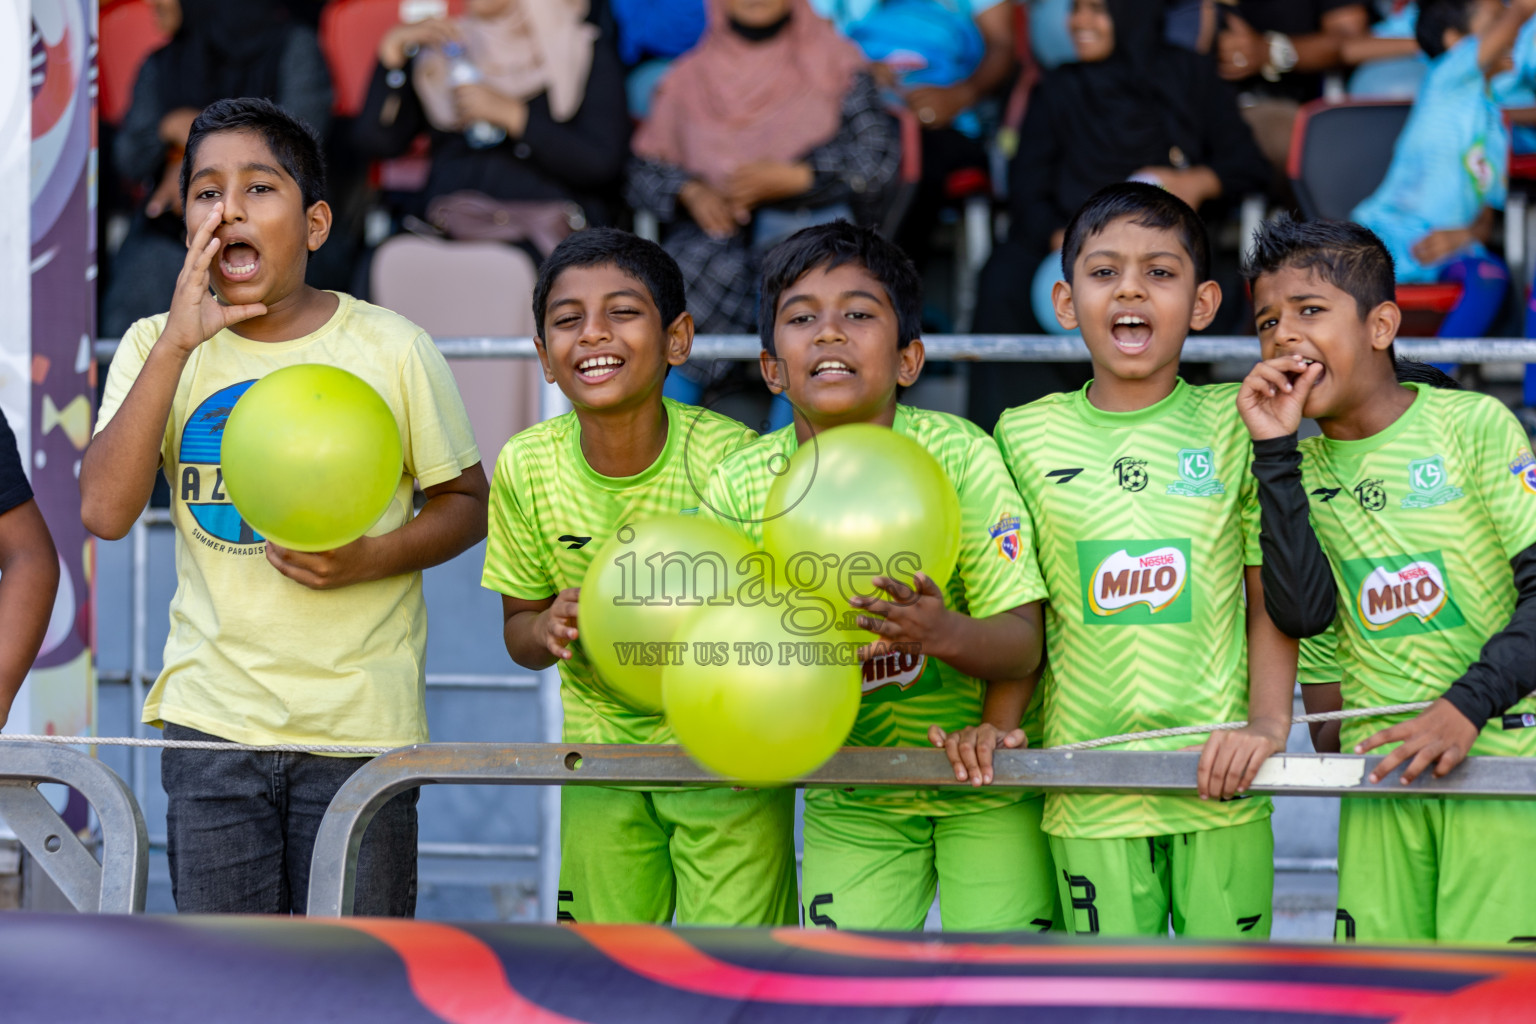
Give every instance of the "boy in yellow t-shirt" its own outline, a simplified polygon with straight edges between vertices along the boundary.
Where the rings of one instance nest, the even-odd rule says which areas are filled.
[[[250,744],[405,745],[427,739],[423,692],[426,621],[420,572],[467,549],[485,535],[487,485],[464,409],[445,363],[427,333],[394,313],[303,283],[308,254],[324,244],[331,221],[318,142],[311,130],[264,99],[219,100],[199,114],[187,141],[181,181],[190,246],[169,311],[131,326],[111,366],[96,432],[81,467],[82,517],[90,531],[108,540],[124,537],[145,505],[162,466],[171,487],[178,574],[162,671],[142,709],[144,721],[164,727],[167,739],[208,739]],[[367,381],[390,407],[399,426],[405,461],[394,499],[367,536],[331,552],[303,553],[274,546],[245,523],[224,492],[220,457],[222,429],[239,395],[266,373],[301,362],[340,365]],[[304,913],[314,835],[333,794],[366,759],[286,753],[167,749],[162,759],[173,895],[181,912]],[[359,914],[411,915],[415,900],[415,791],[392,800],[372,822],[359,856],[356,909]],[[412,514],[413,479],[427,496],[420,513]]]

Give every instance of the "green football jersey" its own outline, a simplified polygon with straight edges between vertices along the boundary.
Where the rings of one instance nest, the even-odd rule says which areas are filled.
[[[591,468],[581,450],[579,420],[571,412],[531,427],[510,438],[497,459],[491,487],[487,546],[482,586],[524,601],[546,599],[566,588],[580,586],[594,553],[622,525],[665,514],[697,514],[701,489],[721,457],[756,438],[755,432],[720,414],[664,399],[669,430],[663,452],[647,470],[627,478],[604,477]],[[571,646],[573,657],[559,662],[565,741],[604,743],[674,743],[664,716],[636,711],[601,683],[578,638]]]
[[[945,606],[975,617],[984,618],[1043,598],[1045,591],[1034,555],[1029,520],[1022,515],[1022,503],[993,442],[983,431],[963,419],[944,413],[898,405],[893,429],[921,444],[940,463],[955,486],[961,508],[961,544],[956,566],[945,589]],[[863,663],[863,700],[848,743],[857,746],[929,746],[928,727],[937,724],[949,732],[980,723],[986,683],[925,655],[891,653]],[[798,447],[793,424],[765,436],[722,460],[710,482],[702,509],[761,545],[761,516],[776,474]],[[1015,802],[1036,794],[1026,791],[956,789],[807,791],[808,801],[852,799],[905,814],[934,815],[965,813]],[[1026,718],[1025,729],[1037,744],[1039,729]]]
[[[1303,480],[1310,499],[1312,523],[1328,556],[1339,591],[1338,654],[1344,708],[1360,708],[1435,699],[1478,659],[1484,642],[1507,625],[1516,600],[1511,558],[1536,542],[1536,468],[1525,432],[1511,413],[1492,396],[1411,384],[1416,396],[1408,410],[1383,432],[1356,441],[1336,441],[1320,436],[1301,441]],[[1536,756],[1536,729],[1503,730],[1496,722],[1484,728],[1471,754]],[[1345,719],[1341,732],[1342,750],[1406,716]],[[1510,711],[1536,713],[1536,700],[1527,698]]]
[[[1189,386],[1180,379],[1167,399],[1141,411],[1118,413],[1099,411],[1087,400],[1087,390],[1054,395],[1004,413],[995,434],[1032,518],[1049,600],[1046,611],[1048,669],[1043,677],[1045,741],[1054,746],[1126,733],[1246,719],[1248,690],[1244,566],[1260,564],[1258,507],[1249,436],[1236,410],[1237,385]],[[1181,796],[1048,793],[1044,827],[1050,834],[1080,838],[1119,838],[1198,831],[1261,819],[1271,811],[1267,797],[1217,803]],[[1171,750],[1191,745],[1190,736],[1123,743],[1118,749]]]
[[[1335,683],[1340,682],[1341,676],[1338,664],[1338,626],[1336,621],[1325,633],[1299,641],[1297,679],[1303,685]]]

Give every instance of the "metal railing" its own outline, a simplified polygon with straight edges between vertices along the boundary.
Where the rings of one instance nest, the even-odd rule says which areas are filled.
[[[313,852],[307,907],[310,916],[343,916],[352,913],[358,852],[368,824],[389,799],[412,788],[432,784],[641,786],[651,788],[723,784],[719,779],[696,766],[679,747],[654,745],[435,743],[397,749],[376,758],[355,772],[336,794],[320,823]],[[1399,784],[1400,768],[1373,786],[1366,778],[1382,758],[1374,755],[1279,755],[1265,761],[1251,789],[1251,793],[1389,798],[1445,796],[1481,799],[1536,798],[1536,758],[1473,757],[1444,778],[1423,777],[1411,787]],[[998,750],[994,762],[994,788],[1086,792],[1194,793],[1199,752]],[[928,748],[845,748],[814,774],[796,784],[809,787],[875,787],[898,788],[969,787],[956,781],[944,751]]]
[[[29,743],[10,743],[0,746],[0,821],[8,826],[26,850],[78,911],[110,913],[139,913],[144,910],[147,881],[148,839],[138,802],[120,777],[92,757],[73,748]],[[65,784],[80,792],[98,816],[102,838],[100,863],[36,788],[42,782]]]

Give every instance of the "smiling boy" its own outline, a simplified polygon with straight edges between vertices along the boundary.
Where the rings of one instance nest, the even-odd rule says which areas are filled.
[[[585,652],[577,616],[579,587],[595,552],[624,525],[660,515],[698,512],[698,486],[725,454],[757,436],[735,420],[662,397],[668,369],[687,360],[693,336],[680,269],[660,247],[625,231],[589,228],[565,239],[542,265],[533,298],[538,350],[546,379],[558,385],[574,410],[521,432],[507,443],[496,463],[483,585],[503,595],[505,646],[515,662],[530,670],[559,665],[566,742],[672,743],[665,718],[653,709],[637,709],[601,682]],[[752,926],[793,924],[796,904],[792,790],[643,790],[569,785],[561,788],[560,920],[585,923],[671,923]]]
[[[1080,329],[1093,362],[1094,379],[1080,392],[1052,396],[1003,414],[995,434],[1032,517],[1049,598],[1046,617],[1049,664],[1043,676],[1045,739],[1053,746],[1131,732],[1247,719],[1247,729],[1211,734],[1199,764],[1199,797],[1054,793],[1047,795],[1045,820],[1070,930],[1080,933],[1167,935],[1170,919],[1177,934],[1210,937],[1267,937],[1271,924],[1273,849],[1268,798],[1230,800],[1247,788],[1265,758],[1286,746],[1297,646],[1273,627],[1259,597],[1258,512],[1246,433],[1233,408],[1236,385],[1190,386],[1177,375],[1186,334],[1209,324],[1222,298],[1208,271],[1208,244],[1203,224],[1186,204],[1157,187],[1129,182],[1099,190],[1071,220],[1062,253],[1064,277],[1052,296],[1063,327]],[[1184,737],[1121,743],[1117,749],[1170,750],[1185,746]]]
[[[871,652],[864,663],[864,697],[848,743],[858,746],[955,746],[960,737],[985,754],[955,774],[978,785],[990,780],[990,748],[1023,745],[1027,692],[1020,681],[1037,667],[1041,649],[1039,598],[1044,595],[1021,502],[990,438],[958,417],[897,404],[898,390],[917,381],[925,356],[919,335],[920,281],[906,254],[870,230],[839,222],[800,230],[766,255],[760,303],[761,368],[771,390],[789,395],[795,422],[722,460],[703,499],[709,513],[760,543],[768,492],[786,458],[826,429],[859,423],[889,427],[919,443],[944,467],[960,498],[961,551],[944,593],[919,571],[912,585],[876,576],[869,591],[848,595],[860,624],[891,644],[911,644],[920,652],[915,662],[887,672],[903,655]],[[803,900],[807,925],[826,928],[911,930],[922,927],[937,890],[945,930],[1046,930],[1059,921],[1038,792],[949,788],[924,790],[816,789],[806,792]],[[843,560],[854,552],[819,552]]]
[[[1392,259],[1382,241],[1358,224],[1281,220],[1261,228],[1248,267],[1264,360],[1244,382],[1239,405],[1254,439],[1255,461],[1291,466],[1288,498],[1272,508],[1266,492],[1265,527],[1312,542],[1284,566],[1265,564],[1267,586],[1324,609],[1313,626],[1326,622],[1336,586],[1337,660],[1344,708],[1367,708],[1431,700],[1424,712],[1350,719],[1342,723],[1340,745],[1357,753],[1399,743],[1371,773],[1375,784],[1401,764],[1406,785],[1432,764],[1441,777],[1468,755],[1536,756],[1536,730],[1525,727],[1536,687],[1536,462],[1518,420],[1492,396],[1398,381],[1391,350],[1399,324]],[[1432,798],[1343,800],[1340,817],[1338,938],[1365,941],[1523,942],[1536,933],[1536,900],[1524,865],[1536,840],[1536,803]],[[1301,417],[1315,417],[1323,435],[1296,442]]]
[[[167,313],[139,321],[124,336],[110,369],[96,430],[81,465],[82,516],[88,529],[107,540],[125,536],[148,501],[159,469],[170,483],[178,576],[162,670],[143,707],[143,721],[164,727],[167,739],[272,744],[406,745],[427,740],[424,700],[426,617],[420,572],[469,548],[485,533],[486,483],[465,411],[445,362],[427,333],[392,312],[303,283],[308,254],[323,245],[331,224],[318,141],[310,130],[264,99],[213,102],[193,123],[180,175],[190,247]],[[219,442],[230,411],[244,391],[269,372],[300,363],[337,364],[364,379],[391,407],[406,456],[394,498],[365,536],[337,550],[304,554],[267,543],[243,519],[224,493]],[[173,896],[182,912],[304,913],[313,838],[331,797],[366,758],[308,754],[167,749],[162,758]],[[358,914],[410,915],[416,894],[416,790],[393,799],[375,818],[360,849],[355,909]],[[413,488],[419,484],[427,501],[413,516]]]

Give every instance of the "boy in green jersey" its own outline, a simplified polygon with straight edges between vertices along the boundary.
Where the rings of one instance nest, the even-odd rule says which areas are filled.
[[[1536,731],[1526,727],[1536,704],[1528,695],[1536,686],[1536,460],[1516,419],[1500,402],[1486,395],[1397,382],[1391,352],[1399,321],[1392,262],[1382,242],[1360,225],[1278,221],[1261,230],[1250,261],[1257,329],[1265,358],[1244,383],[1239,406],[1254,438],[1255,460],[1300,465],[1272,511],[1266,494],[1265,528],[1312,541],[1266,582],[1270,596],[1309,591],[1320,579],[1337,605],[1336,616],[1326,601],[1312,628],[1334,621],[1343,707],[1364,708],[1431,700],[1424,713],[1349,719],[1340,730],[1342,748],[1359,753],[1399,743],[1370,775],[1374,784],[1405,763],[1400,782],[1407,785],[1431,764],[1441,777],[1468,755],[1536,756]],[[1531,801],[1345,799],[1341,809],[1339,938],[1381,942],[1421,939],[1505,943],[1536,936],[1536,898],[1523,864],[1536,839],[1536,804]],[[1323,435],[1295,442],[1301,416],[1316,418]]]
[[[531,670],[559,664],[566,742],[669,743],[673,737],[661,714],[634,708],[600,681],[582,646],[577,615],[579,588],[593,554],[622,525],[662,514],[695,513],[699,503],[696,486],[725,454],[756,437],[735,420],[662,398],[667,370],[687,359],[694,335],[679,267],[659,246],[623,231],[591,228],[563,241],[542,266],[533,297],[539,354],[547,380],[558,384],[575,410],[517,434],[504,447],[495,467],[483,585],[503,594],[505,644],[514,661]],[[739,925],[793,925],[796,913],[792,791],[713,788],[687,791],[566,787],[561,790],[561,866],[558,919],[565,921],[671,923]]]
[[[1046,797],[1045,819],[1068,927],[1078,933],[1166,935],[1170,924],[1179,935],[1264,938],[1272,927],[1273,847],[1268,798],[1240,798],[1267,756],[1285,749],[1297,647],[1271,623],[1260,597],[1257,505],[1246,431],[1233,409],[1237,385],[1190,386],[1178,376],[1180,354],[1187,332],[1207,326],[1220,304],[1220,288],[1208,275],[1208,243],[1202,222],[1187,205],[1158,187],[1126,182],[1091,196],[1066,229],[1062,281],[1052,295],[1063,326],[1082,330],[1095,375],[1087,387],[1008,410],[995,435],[1029,509],[1049,597],[1046,612],[1048,665],[1043,675],[1045,741],[1054,746],[1118,734],[1247,719],[1246,729],[1212,733],[1198,765],[1198,796],[1053,793]],[[1188,744],[1182,737],[1121,743],[1120,749],[1173,750]]]
[[[859,746],[953,745],[962,736],[983,748],[1023,745],[1027,691],[1021,682],[1039,663],[1041,639],[1039,600],[1044,594],[1021,501],[990,437],[961,418],[897,404],[898,389],[915,383],[925,360],[919,325],[920,281],[908,257],[872,231],[839,222],[798,231],[766,256],[760,306],[761,368],[771,390],[789,395],[795,422],[724,458],[704,494],[710,513],[760,542],[761,517],[771,485],[798,447],[828,428],[859,422],[889,427],[921,444],[944,467],[959,495],[962,519],[960,554],[945,590],[917,571],[910,586],[880,575],[862,592],[847,594],[860,625],[879,634],[884,642],[863,653],[863,700],[848,743]],[[849,789],[806,791],[802,896],[807,924],[823,928],[912,930],[922,927],[937,890],[945,930],[1048,930],[1059,918],[1038,793],[954,788],[915,790]],[[960,781],[990,782],[990,765],[973,762],[971,772],[956,771]],[[856,552],[830,552],[824,558],[847,558]]]

